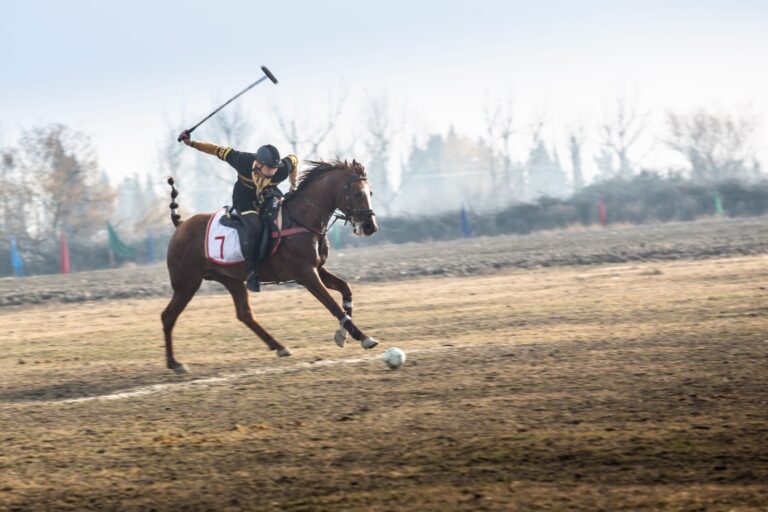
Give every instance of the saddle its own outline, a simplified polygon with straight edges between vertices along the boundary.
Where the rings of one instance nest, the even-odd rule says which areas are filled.
[[[262,222],[262,230],[267,230],[266,234],[262,231],[257,249],[258,261],[263,260],[266,256],[275,254],[281,242],[282,238],[303,232],[310,232],[305,227],[296,227],[283,230],[283,198],[275,198],[263,206],[259,215]],[[224,226],[235,229],[238,234],[240,247],[243,255],[247,255],[248,247],[247,240],[248,230],[234,206],[225,206],[226,213],[220,217],[219,223]]]
[[[219,223],[224,226],[235,229],[237,231],[241,250],[246,259],[250,259],[250,250],[248,242],[248,229],[241,219],[241,218],[234,206],[225,206],[225,214],[220,217]],[[258,261],[262,260],[268,251],[271,240],[272,240],[271,233],[264,236],[263,231],[259,238],[258,245],[254,249],[257,251]],[[275,212],[266,212],[262,210],[259,215],[261,222],[262,230],[266,229],[270,230],[271,222],[265,222],[265,217],[270,218],[267,214],[279,214],[279,211]]]

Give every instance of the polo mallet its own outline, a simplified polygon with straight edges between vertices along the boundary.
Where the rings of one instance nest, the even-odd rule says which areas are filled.
[[[276,85],[278,82],[274,75],[264,66],[260,66],[265,75],[251,84],[226,102],[203,119],[191,128],[185,131],[190,134],[198,127],[229,104],[246,92],[268,78]],[[176,141],[181,142],[182,138],[180,136]]]

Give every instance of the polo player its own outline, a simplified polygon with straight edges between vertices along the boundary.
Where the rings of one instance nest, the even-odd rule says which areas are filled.
[[[212,143],[191,140],[189,132],[185,131],[179,137],[187,145],[204,153],[213,155],[230,164],[238,173],[237,180],[233,189],[233,205],[247,228],[248,234],[244,246],[249,266],[247,278],[247,288],[255,293],[260,291],[258,269],[260,244],[265,242],[268,235],[267,216],[262,214],[262,208],[268,212],[271,201],[283,195],[277,185],[289,177],[291,190],[295,190],[297,183],[299,160],[294,154],[281,159],[278,150],[272,145],[261,146],[256,153],[241,152],[229,147],[223,147]]]

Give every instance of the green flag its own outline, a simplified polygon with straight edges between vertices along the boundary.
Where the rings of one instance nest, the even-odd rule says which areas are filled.
[[[724,213],[722,202],[719,192],[720,191],[715,191],[713,195],[714,199],[714,205],[715,213],[718,215],[723,215]]]
[[[336,224],[334,224],[329,231],[328,236],[332,247],[337,248],[341,248],[341,232],[339,226]]]
[[[109,240],[109,247],[112,252],[117,255],[126,258],[134,257],[135,250],[121,241],[117,233],[109,221],[107,225]]]

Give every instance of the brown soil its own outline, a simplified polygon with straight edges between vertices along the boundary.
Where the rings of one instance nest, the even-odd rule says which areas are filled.
[[[377,356],[352,345],[340,351],[331,340],[336,323],[306,291],[285,288],[251,297],[260,321],[294,351],[295,357],[278,360],[237,321],[228,295],[207,295],[194,299],[176,329],[178,356],[194,370],[189,376],[177,376],[164,369],[159,315],[167,299],[135,299],[8,309],[0,315],[0,442],[0,510],[588,510],[765,510],[768,505],[768,291],[768,256],[754,256],[693,262],[639,263],[558,269],[512,270],[485,276],[411,279],[392,283],[358,284],[354,290],[358,325],[388,346],[397,345],[410,354],[401,370],[388,370]],[[138,392],[133,396],[105,398],[120,392]]]

